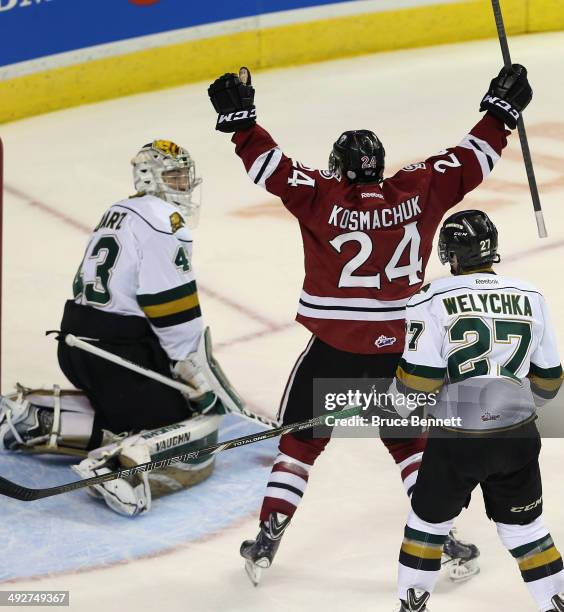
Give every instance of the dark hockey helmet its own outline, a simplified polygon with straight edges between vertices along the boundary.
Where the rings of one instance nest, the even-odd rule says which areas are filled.
[[[329,159],[329,172],[348,178],[350,182],[369,183],[381,182],[383,178],[385,151],[381,142],[375,134],[368,130],[351,130],[343,133],[334,144]]]
[[[451,263],[455,254],[459,267],[455,272],[451,267],[452,273],[458,273],[486,267],[501,260],[497,253],[498,243],[498,234],[495,226],[486,213],[478,210],[466,210],[451,215],[444,222],[439,233],[438,253],[442,264]]]

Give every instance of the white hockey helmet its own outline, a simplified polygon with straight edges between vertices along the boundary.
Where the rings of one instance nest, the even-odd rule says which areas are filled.
[[[202,183],[202,179],[196,177],[195,164],[188,151],[172,142],[165,140],[156,140],[142,147],[132,160],[134,185],[138,193],[151,194],[179,207],[191,227],[196,227],[199,215],[200,199],[196,202],[192,199],[192,193],[196,187]]]

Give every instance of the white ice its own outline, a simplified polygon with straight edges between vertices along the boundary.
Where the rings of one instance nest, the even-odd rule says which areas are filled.
[[[44,330],[56,328],[88,235],[108,204],[132,192],[129,159],[140,146],[155,138],[171,138],[189,148],[205,181],[201,226],[196,233],[195,258],[205,317],[211,326],[222,363],[249,402],[264,413],[274,414],[286,377],[309,335],[293,319],[302,279],[302,252],[297,224],[276,200],[249,182],[227,136],[213,131],[215,118],[206,95],[206,82],[48,114],[0,127],[6,150],[5,171],[3,392],[10,390],[17,380],[28,385],[65,384],[56,364],[54,340],[43,337]],[[4,589],[70,589],[71,609],[83,612],[102,610],[235,611],[390,610],[394,603],[396,563],[408,506],[397,471],[380,441],[335,439],[314,468],[303,503],[285,538],[275,563],[257,589],[250,586],[237,551],[242,539],[256,534],[257,518],[254,514],[198,542],[178,544],[171,552],[106,568],[0,585]],[[254,74],[258,117],[287,153],[312,166],[325,167],[331,144],[344,129],[373,128],[386,145],[389,172],[458,142],[479,118],[478,102],[502,64],[497,40],[374,55]],[[525,117],[550,238],[538,240],[517,135],[491,178],[464,202],[465,207],[486,207],[498,226],[503,261],[498,270],[534,281],[547,297],[562,347],[564,343],[562,268],[559,258],[564,256],[564,118],[561,111],[564,98],[564,33],[523,36],[511,40],[512,57],[528,67],[535,95]],[[493,525],[486,519],[479,493],[459,520],[461,536],[480,545],[482,574],[458,587],[442,579],[432,600],[432,609],[493,612],[505,606],[515,612],[534,610],[514,561],[498,542]],[[564,494],[562,490],[562,441],[545,440],[543,454],[545,516],[557,545],[564,546]],[[427,278],[445,274],[433,256]],[[21,555],[51,554],[23,549]],[[230,507],[216,507],[216,513],[230,513]],[[19,518],[2,516],[5,525]]]

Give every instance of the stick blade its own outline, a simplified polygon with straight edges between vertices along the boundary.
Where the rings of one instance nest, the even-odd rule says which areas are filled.
[[[1,477],[0,478],[0,494],[20,501],[32,501],[41,497],[36,490],[25,487]]]

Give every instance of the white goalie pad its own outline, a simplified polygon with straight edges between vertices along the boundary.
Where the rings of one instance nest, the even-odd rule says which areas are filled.
[[[143,473],[128,480],[122,479],[116,479],[100,485],[88,488],[89,493],[94,497],[99,497],[113,510],[119,514],[126,516],[135,516],[149,510],[151,506],[151,494],[147,474]],[[75,466],[70,467],[83,479],[112,472],[121,466],[109,460],[102,462],[94,457],[89,456]]]
[[[19,385],[15,393],[5,396],[0,396],[0,446],[9,449],[85,456],[84,449],[91,435],[94,421],[94,411],[89,401],[83,393],[75,390],[61,390],[57,384],[51,389],[40,389],[32,390]]]
[[[129,468],[140,464],[165,458],[171,454],[188,452],[211,445],[216,442],[221,416],[215,415],[202,415],[168,426],[131,435],[90,452],[87,458],[72,468],[82,479],[110,472],[124,467]],[[213,470],[214,457],[205,457],[201,460],[175,464],[161,471],[137,474],[130,478],[113,480],[90,488],[91,493],[100,498],[114,511],[125,516],[134,516],[147,512],[151,507],[153,497],[169,492],[191,486],[207,478]]]

